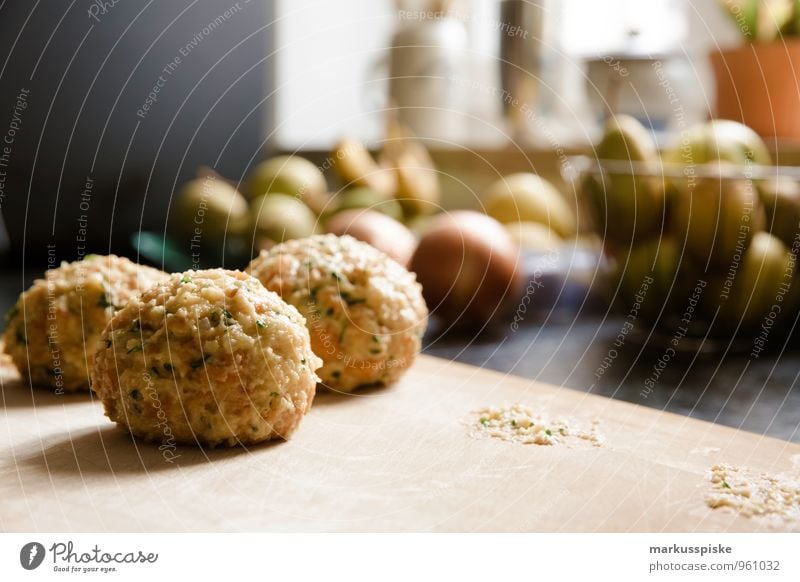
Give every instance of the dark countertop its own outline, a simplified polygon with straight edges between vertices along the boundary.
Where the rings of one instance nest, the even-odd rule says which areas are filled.
[[[752,360],[747,353],[719,352],[695,356],[689,351],[666,357],[665,344],[629,334],[621,344],[614,345],[623,324],[623,318],[595,313],[577,317],[568,313],[545,324],[532,323],[514,332],[494,332],[473,340],[462,338],[429,339],[425,352],[429,354],[549,383],[647,406],[794,442],[800,442],[800,345],[776,342],[775,351]]]
[[[688,353],[678,354],[670,359],[658,375],[654,367],[665,354],[664,346],[650,346],[630,333],[621,345],[613,345],[624,323],[616,316],[604,316],[602,310],[587,309],[585,315],[567,311],[551,311],[549,318],[530,316],[515,333],[506,325],[475,337],[467,334],[438,337],[432,328],[426,337],[425,352],[432,355],[668,411],[794,442],[800,442],[800,345],[775,342],[772,352],[752,360],[748,354],[719,353],[696,356]],[[0,277],[0,309],[3,313],[12,305],[25,283],[29,283],[38,272],[26,273],[25,282],[20,272],[5,272]],[[651,392],[647,395],[646,382],[659,375]]]

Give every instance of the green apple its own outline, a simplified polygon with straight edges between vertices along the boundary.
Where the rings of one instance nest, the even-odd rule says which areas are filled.
[[[287,240],[307,237],[313,235],[316,231],[317,217],[300,199],[284,194],[275,193],[260,196],[251,202],[251,216],[252,234],[256,240],[265,239],[277,243]]]
[[[764,214],[754,185],[750,180],[724,178],[720,169],[720,177],[699,179],[694,188],[680,190],[672,214],[673,231],[679,240],[685,240],[686,251],[701,266],[713,265],[724,268],[742,256],[749,246],[754,235],[763,228]]]
[[[633,168],[625,171],[609,171],[603,174],[600,188],[595,189],[596,220],[608,239],[624,244],[660,233],[666,205],[664,180],[657,174],[659,159],[655,142],[651,134],[635,119],[629,116],[619,115],[609,119],[606,124],[603,138],[596,148],[596,155],[601,160],[629,161],[645,164],[647,171],[657,175],[637,175]],[[599,192],[603,195],[598,198]]]
[[[243,195],[227,182],[213,175],[207,177],[194,179],[184,185],[177,195],[174,204],[171,225],[181,236],[196,237],[200,244],[211,244],[221,241],[226,235],[239,235],[246,229],[248,222],[248,204]]]
[[[518,222],[534,222],[545,225],[561,237],[569,237],[576,233],[576,222],[575,213],[556,188],[548,181],[534,173],[516,173],[500,179],[490,186],[485,195],[485,213],[501,222],[507,224]]]
[[[277,193],[285,194],[303,201],[306,205],[317,213],[322,212],[328,200],[328,185],[322,173],[313,163],[299,156],[278,156],[263,162],[254,168],[248,177],[247,190],[251,200],[265,194]]]

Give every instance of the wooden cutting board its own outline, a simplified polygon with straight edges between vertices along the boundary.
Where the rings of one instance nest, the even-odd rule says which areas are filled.
[[[166,463],[156,447],[135,441],[103,416],[101,404],[88,395],[60,396],[24,387],[8,364],[0,368],[4,406],[0,430],[0,525],[4,531],[430,531],[746,531],[799,530],[797,521],[777,526],[706,507],[707,469],[717,461],[772,472],[797,471],[800,446],[633,405],[424,356],[398,385],[352,397],[321,393],[292,441],[247,449],[208,450],[181,448],[174,463]],[[586,421],[600,419],[605,446],[536,446],[471,436],[463,421],[469,412],[487,405],[515,402]]]

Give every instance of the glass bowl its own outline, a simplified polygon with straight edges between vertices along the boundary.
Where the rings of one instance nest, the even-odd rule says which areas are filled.
[[[575,156],[566,165],[565,179],[577,184],[582,217],[589,217],[594,232],[601,239],[609,273],[603,293],[632,330],[660,333],[676,349],[683,345],[696,352],[698,343],[738,339],[756,355],[794,330],[800,307],[800,283],[795,262],[800,245],[800,168],[792,167],[724,164],[689,165],[606,160]]]

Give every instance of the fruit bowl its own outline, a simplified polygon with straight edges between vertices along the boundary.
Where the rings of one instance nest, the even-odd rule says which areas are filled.
[[[796,258],[800,245],[800,168],[720,162],[692,165],[657,160],[641,161],[579,157],[571,157],[566,178],[577,182],[584,215],[590,216],[594,232],[600,237],[609,269],[606,292],[610,303],[623,315],[630,328],[660,332],[675,349],[706,341],[740,338],[755,355],[793,330],[800,306],[800,284],[796,271]]]

